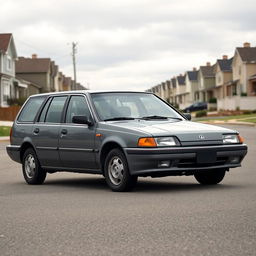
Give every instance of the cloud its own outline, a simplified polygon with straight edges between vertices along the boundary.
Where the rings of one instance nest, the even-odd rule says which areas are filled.
[[[13,32],[19,56],[29,56],[35,52],[42,57],[51,57],[67,75],[72,76],[71,54],[71,41],[78,42],[77,67],[79,81],[86,86],[89,82],[92,89],[139,89],[143,90],[168,79],[193,67],[202,65],[207,61],[215,62],[223,53],[231,56],[234,52],[235,47],[240,46],[245,41],[250,41],[254,46],[256,36],[255,17],[256,7],[254,1],[248,0],[237,3],[230,0],[223,1],[219,0],[215,1],[183,0],[178,1],[168,0],[111,0],[107,1],[99,0],[90,1],[76,0],[50,1],[11,0],[1,3],[1,17],[0,15],[1,32]]]

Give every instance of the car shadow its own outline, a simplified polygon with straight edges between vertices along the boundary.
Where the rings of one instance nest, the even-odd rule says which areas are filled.
[[[239,184],[225,184],[225,180],[222,184],[214,185],[201,185],[196,182],[182,182],[161,180],[157,179],[157,180],[152,179],[152,180],[140,178],[136,186],[132,191],[134,193],[146,192],[150,193],[161,192],[161,193],[166,192],[179,192],[194,191],[201,190],[199,191],[208,190],[223,190],[236,188],[242,188],[243,186]],[[45,182],[44,186],[57,186],[73,188],[82,189],[90,189],[97,190],[112,191],[108,187],[103,177],[87,177],[83,178],[79,177],[80,178],[73,178],[59,179],[49,180]]]

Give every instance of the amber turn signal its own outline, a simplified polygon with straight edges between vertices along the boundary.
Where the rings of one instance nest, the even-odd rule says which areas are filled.
[[[157,147],[157,145],[154,138],[150,137],[145,137],[147,138],[140,138],[138,141],[138,146],[141,147]]]
[[[244,142],[244,140],[242,136],[238,135],[239,142],[242,143]]]

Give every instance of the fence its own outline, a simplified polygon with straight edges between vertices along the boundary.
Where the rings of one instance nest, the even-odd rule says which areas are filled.
[[[0,108],[0,120],[3,121],[14,121],[15,118],[21,107],[19,106],[10,106],[12,107]]]

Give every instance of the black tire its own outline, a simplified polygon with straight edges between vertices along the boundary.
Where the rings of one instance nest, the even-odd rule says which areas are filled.
[[[35,152],[32,148],[28,148],[25,152],[22,159],[22,165],[23,175],[26,182],[31,185],[38,185],[43,183],[46,177],[46,173],[47,174],[41,167],[38,160],[37,156]]]
[[[136,185],[138,176],[131,176],[129,171],[128,164],[126,158],[124,154],[121,150],[116,148],[116,149],[111,150],[108,154],[105,160],[104,167],[104,173],[106,181],[109,187],[115,192],[122,192],[129,191]]]
[[[215,185],[221,182],[223,179],[225,175],[226,171],[225,169],[216,169],[218,170],[213,170],[209,171],[201,172],[194,174],[195,179],[201,184],[204,185]]]

